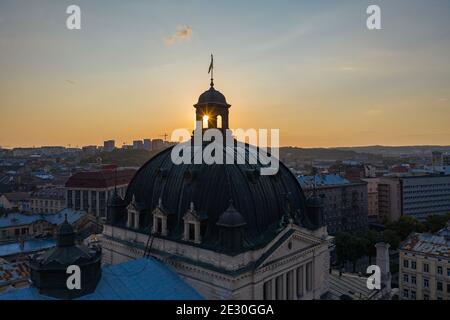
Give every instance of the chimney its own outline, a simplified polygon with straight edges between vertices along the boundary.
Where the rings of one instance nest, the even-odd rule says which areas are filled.
[[[381,289],[387,293],[391,292],[391,275],[390,271],[389,250],[390,246],[388,243],[380,242],[375,245],[376,249],[376,265],[380,267],[381,275]]]

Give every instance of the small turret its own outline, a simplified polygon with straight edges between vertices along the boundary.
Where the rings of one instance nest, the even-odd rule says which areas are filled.
[[[244,218],[235,208],[231,199],[230,204],[226,211],[221,214],[216,224],[219,228],[219,250],[223,252],[231,255],[239,252],[243,248],[244,236],[244,229],[246,225],[246,222]]]

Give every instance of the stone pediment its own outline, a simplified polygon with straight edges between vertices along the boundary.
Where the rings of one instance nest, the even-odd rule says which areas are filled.
[[[170,214],[167,211],[160,207],[157,207],[153,210],[152,214],[156,216],[166,216]]]
[[[289,256],[293,256],[298,254],[307,253],[308,249],[312,249],[316,246],[321,244],[324,240],[314,237],[313,235],[307,234],[295,227],[286,230],[269,244],[258,262],[258,267],[262,267],[283,259],[285,259]]]

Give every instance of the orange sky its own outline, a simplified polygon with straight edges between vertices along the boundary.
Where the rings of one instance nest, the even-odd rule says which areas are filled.
[[[231,3],[215,3],[208,9],[196,3],[183,2],[124,5],[115,1],[107,11],[101,5],[86,1],[80,2],[85,20],[82,31],[68,31],[65,27],[64,4],[41,5],[27,4],[34,10],[25,10],[24,4],[6,0],[0,4],[0,140],[2,147],[51,145],[78,146],[94,144],[101,145],[104,140],[115,139],[117,145],[137,139],[154,138],[178,128],[192,129],[194,113],[193,105],[209,83],[207,71],[210,53],[215,52],[215,68],[216,88],[226,95],[230,105],[231,128],[280,128],[281,144],[308,147],[371,145],[416,145],[421,144],[450,145],[450,35],[448,2],[438,0],[432,9],[422,1],[411,1],[406,9],[398,3],[386,3],[383,30],[370,33],[364,26],[365,3],[346,2],[326,6],[300,1],[287,1],[276,7],[264,6],[255,10],[251,4]],[[235,16],[233,24],[214,20],[207,10]],[[189,34],[179,31],[189,25]],[[265,18],[270,11],[273,19],[269,21]]]

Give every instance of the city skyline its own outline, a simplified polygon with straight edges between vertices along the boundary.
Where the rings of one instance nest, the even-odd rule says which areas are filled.
[[[232,128],[280,128],[281,146],[318,147],[385,145],[450,145],[450,105],[449,20],[450,4],[446,1],[436,1],[431,4],[424,1],[377,1],[382,10],[383,30],[368,31],[365,24],[368,1],[342,1],[337,4],[330,1],[287,1],[259,6],[257,1],[235,2],[184,2],[140,1],[127,5],[114,0],[107,3],[78,1],[82,11],[82,31],[68,31],[65,25],[67,1],[42,1],[38,4],[5,0],[0,3],[0,66],[2,70],[0,77],[0,147],[26,147],[46,145],[102,145],[105,140],[114,139],[117,146],[144,138],[157,138],[178,128],[193,128],[193,107],[198,97],[210,85],[207,70],[211,52],[215,54],[215,85],[231,103]]]

